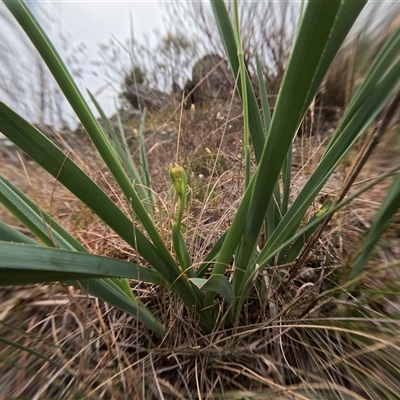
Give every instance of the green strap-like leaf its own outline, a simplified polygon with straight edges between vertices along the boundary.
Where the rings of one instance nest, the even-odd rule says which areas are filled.
[[[311,85],[307,97],[305,97],[302,115],[304,114],[311,103],[318,90],[327,70],[331,64],[345,39],[365,5],[367,4],[368,0],[342,0],[330,34],[326,43],[325,48]]]
[[[319,227],[316,224],[312,229],[308,229],[307,225],[313,224],[314,220],[319,217],[323,216],[323,214],[327,212],[332,205],[332,200],[328,199],[321,208],[321,209],[314,214],[307,223],[307,224],[304,228],[306,232],[305,236],[300,237],[296,240],[294,242],[286,251],[282,250],[278,262],[279,265],[284,264],[288,265],[293,262],[300,252],[303,247],[307,242],[310,237],[315,231]]]
[[[0,173],[0,202],[22,223],[36,236],[44,243],[48,246],[74,250],[85,252],[87,251],[84,246],[70,235],[55,221],[46,213],[38,208],[32,201],[17,188],[8,181]]]
[[[145,132],[144,133],[145,127],[146,109],[144,108],[141,115],[139,135],[139,153],[140,163],[144,185],[145,186],[143,189],[147,188],[147,193],[148,195],[146,199],[147,202],[150,202],[148,207],[154,214],[154,195],[151,189],[151,179],[149,171],[149,167],[146,149]]]
[[[372,224],[363,242],[362,248],[353,265],[350,276],[350,280],[361,274],[367,262],[371,256],[378,241],[382,234],[386,229],[388,225],[400,208],[400,173],[394,179],[392,184],[379,210],[376,215]]]
[[[117,308],[131,315],[140,321],[149,328],[149,329],[160,337],[164,335],[165,331],[164,327],[150,311],[137,299],[134,301],[128,296],[110,279],[96,280],[81,281],[73,284],[82,288],[89,293]]]
[[[256,66],[258,83],[263,114],[264,127],[265,127],[264,131],[264,135],[267,137],[270,128],[271,120],[271,114],[268,99],[265,80],[263,75],[261,63],[257,53],[256,58]]]
[[[95,255],[73,251],[16,243],[0,242],[0,268],[1,272],[0,285],[35,283],[55,281],[76,280],[91,278],[114,277],[134,279],[163,286],[165,282],[158,272],[149,269],[126,261]]]
[[[199,289],[218,293],[222,295],[227,299],[228,303],[230,303],[235,299],[235,294],[232,286],[228,280],[224,275],[212,275],[209,279],[199,278],[190,278],[189,280],[196,285]]]
[[[13,228],[1,221],[0,222],[0,241],[19,243],[23,243],[33,245],[39,245],[36,241],[28,237],[22,233]]]
[[[137,318],[147,326],[155,333],[161,336],[164,334],[164,328],[151,313],[150,311],[145,308],[133,294],[130,289],[126,287],[127,283],[127,279],[95,279],[76,281],[69,281],[70,275],[67,276],[65,281],[70,284],[82,289]],[[0,240],[10,241],[40,246],[36,242],[0,221]],[[36,273],[34,281],[40,282],[49,281],[57,281],[64,277],[60,275],[60,271],[44,271],[42,276],[40,276],[40,271],[36,271]],[[18,284],[27,283],[20,278],[25,276],[26,270],[19,272],[15,269],[3,270],[0,267],[0,283],[5,277],[18,279]],[[151,271],[152,276],[158,281],[163,279],[154,271]],[[141,280],[141,272],[145,271],[145,278],[149,270],[139,267],[139,277]]]
[[[345,127],[354,116],[358,109],[363,106],[363,104],[375,89],[380,80],[384,77],[388,70],[388,67],[395,63],[400,54],[400,25],[388,39],[372,63],[364,79],[357,89],[353,97],[342,118],[340,125],[341,129],[337,129],[333,135],[327,148],[325,154],[329,151],[331,147],[342,133]]]
[[[109,119],[108,119],[100,105],[90,91],[88,93],[92,101],[100,115],[113,144],[115,150],[120,160],[126,169],[132,181],[138,184],[137,189],[139,195],[142,200],[146,198],[145,192],[143,188],[141,179],[136,167],[133,162],[132,157],[128,156],[122,146],[113,128]]]
[[[203,262],[196,272],[196,276],[201,279],[210,266],[211,262],[215,260],[218,255],[218,251],[219,252],[226,237],[227,233],[228,232],[224,232],[215,243],[211,250],[210,251],[205,257]]]

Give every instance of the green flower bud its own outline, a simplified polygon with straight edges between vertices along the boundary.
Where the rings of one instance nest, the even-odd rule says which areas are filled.
[[[176,163],[174,167],[172,163],[169,166],[169,174],[174,188],[178,195],[180,196],[186,192],[186,179],[185,170],[177,164]]]

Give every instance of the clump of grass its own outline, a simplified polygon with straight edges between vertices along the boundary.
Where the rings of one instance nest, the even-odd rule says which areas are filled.
[[[189,195],[197,181],[171,159],[169,192],[154,192],[146,150],[144,114],[141,119],[137,163],[133,162],[127,139],[121,125],[119,138],[92,95],[92,100],[102,115],[103,128],[97,122],[53,47],[23,2],[5,2],[35,45],[87,131],[109,172],[102,172],[103,184],[98,185],[64,152],[4,104],[0,104],[0,128],[5,135],[43,167],[103,221],[87,234],[97,234],[98,240],[68,233],[59,223],[3,176],[0,180],[0,200],[31,232],[30,237],[4,223],[0,223],[2,285],[62,281],[66,290],[49,318],[45,315],[17,332],[11,325],[19,303],[6,298],[8,306],[2,322],[3,366],[15,358],[23,387],[19,387],[19,376],[3,384],[6,391],[34,398],[53,395],[71,398],[123,398],[127,395],[148,398],[198,398],[254,396],[334,397],[395,397],[397,392],[397,321],[383,313],[375,302],[379,290],[396,294],[396,288],[386,283],[376,288],[368,283],[380,271],[398,265],[385,263],[378,269],[367,268],[381,237],[400,206],[400,182],[397,165],[355,192],[348,194],[378,137],[384,133],[393,117],[397,98],[390,102],[384,117],[335,194],[326,196],[322,190],[352,146],[384,108],[400,85],[399,28],[388,38],[350,102],[340,122],[299,192],[293,195],[293,140],[333,59],[365,3],[352,1],[310,2],[304,7],[292,53],[272,117],[262,74],[257,74],[262,107],[260,111],[246,70],[239,31],[239,16],[235,2],[233,24],[223,2],[211,2],[243,107],[243,148],[240,178],[225,162],[230,159],[223,147],[223,136],[210,153],[204,170],[211,171],[201,203]],[[394,175],[389,189],[362,243],[346,266],[334,247],[341,246],[330,223],[336,212],[378,182]],[[49,378],[33,386],[28,375],[40,364],[38,377]],[[370,374],[370,366],[382,367],[386,374]],[[196,171],[196,160],[189,159],[191,169]]]

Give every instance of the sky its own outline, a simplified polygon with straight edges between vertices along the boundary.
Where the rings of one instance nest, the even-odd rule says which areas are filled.
[[[86,1],[78,0],[72,1],[66,0],[38,1],[34,0],[28,3],[50,38],[63,57],[66,57],[61,50],[57,36],[61,33],[66,36],[68,47],[75,48],[80,42],[86,45],[84,54],[80,56],[86,70],[95,70],[96,67],[91,66],[91,62],[99,59],[99,45],[106,43],[115,38],[123,44],[131,35],[131,17],[133,22],[133,30],[134,36],[140,43],[145,35],[153,36],[156,30],[163,31],[162,8],[161,1],[154,0],[130,1]],[[86,88],[96,95],[97,99],[108,115],[114,114],[115,106],[115,90],[104,90],[99,93],[99,89],[106,85],[105,78],[101,76],[95,76],[90,73],[86,73],[83,79],[77,82],[80,88],[88,99]],[[7,24],[0,21],[0,40],[6,40],[15,41],[18,36],[15,30],[7,28]],[[24,50],[22,46],[18,51],[19,57],[23,57]],[[7,101],[0,87],[0,100]],[[4,6],[0,4],[8,15],[10,19],[15,20]],[[13,48],[18,49],[17,44]]]
[[[87,58],[92,61],[98,59],[99,44],[108,42],[114,37],[123,43],[131,34],[130,20],[132,16],[134,37],[141,41],[144,35],[150,35],[157,30],[162,30],[162,9],[159,1],[82,1],[61,1],[55,0],[52,5],[60,22],[60,29],[68,33],[76,44],[82,41],[86,46]],[[113,91],[105,89],[98,94],[97,98],[109,115],[114,108]],[[85,79],[81,84],[95,94],[105,83],[101,78],[86,74]]]
[[[58,17],[62,28],[70,32],[77,38],[83,40],[87,43],[95,44],[106,41],[113,35],[120,37],[127,37],[130,33],[130,12],[134,23],[134,33],[140,35],[144,33],[149,32],[160,26],[162,22],[161,15],[160,3],[156,1],[115,1],[111,2],[103,1],[55,1],[54,7],[59,12]]]

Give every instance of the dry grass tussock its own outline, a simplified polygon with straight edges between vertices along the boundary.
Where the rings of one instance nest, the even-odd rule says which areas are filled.
[[[77,399],[230,399],[389,398],[400,384],[396,361],[400,356],[399,322],[389,312],[399,313],[398,301],[395,295],[399,290],[397,279],[399,254],[399,221],[395,221],[390,232],[385,237],[371,265],[361,278],[364,290],[347,300],[339,296],[339,284],[371,219],[370,208],[379,204],[384,187],[380,185],[336,215],[329,223],[296,277],[273,292],[269,283],[276,277],[279,266],[266,270],[250,297],[240,317],[240,328],[228,331],[219,326],[209,335],[203,334],[192,317],[173,294],[140,282],[132,282],[132,288],[142,300],[168,327],[167,335],[161,340],[155,338],[133,318],[67,285],[54,284],[1,289],[0,334],[0,396],[35,399],[50,398]],[[157,140],[157,128],[147,139],[150,167],[157,204],[155,219],[166,243],[171,243],[170,235],[175,203],[171,194],[167,168],[170,162],[177,161],[186,168],[190,190],[184,221],[186,240],[198,266],[212,244],[229,226],[240,199],[243,178],[241,158],[241,118],[231,116],[222,109],[211,111],[198,110],[172,116],[170,123],[175,124],[177,135],[165,141]],[[141,262],[139,256],[98,220],[93,214],[29,161],[23,165],[0,163],[2,172],[55,217],[94,253]],[[326,142],[304,137],[295,142],[293,194],[304,184]],[[88,157],[86,150],[81,149],[86,170],[127,214],[133,214],[110,177],[95,157]],[[381,143],[358,182],[383,173],[389,165],[380,165],[380,152],[399,133],[393,129]],[[320,197],[337,195],[352,160],[342,165]],[[16,224],[12,219],[1,210],[1,219]],[[221,302],[220,313],[226,312]]]

